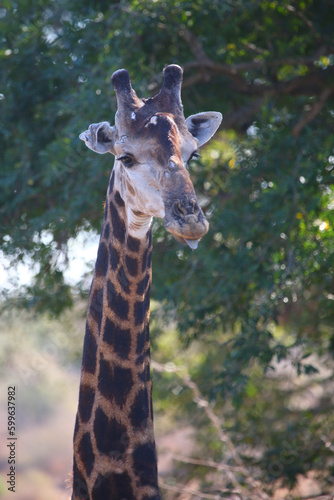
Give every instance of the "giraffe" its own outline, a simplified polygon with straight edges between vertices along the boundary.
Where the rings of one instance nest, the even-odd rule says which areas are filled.
[[[181,243],[195,250],[199,240],[208,232],[208,223],[199,205],[187,168],[188,160],[198,154],[198,148],[210,139],[220,125],[222,117],[218,112],[201,113],[184,118],[181,100],[182,69],[175,64],[165,67],[163,87],[154,98],[139,99],[132,87],[128,71],[123,69],[116,71],[110,79],[116,93],[117,107],[114,127],[107,122],[93,124],[79,136],[91,150],[101,154],[109,152],[116,156],[108,187],[103,225],[89,298],[83,354],[78,406],[74,434],[73,490],[71,500],[160,500],[157,475],[157,462],[153,429],[152,386],[150,379],[149,305],[150,300],[152,240],[151,222],[153,217],[163,218],[165,228]]]

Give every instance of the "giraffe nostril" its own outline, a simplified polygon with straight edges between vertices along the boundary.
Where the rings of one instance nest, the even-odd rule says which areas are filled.
[[[199,207],[197,202],[194,198],[193,200],[192,198],[191,203],[193,211],[193,214],[198,215],[199,211]]]
[[[184,208],[179,200],[177,200],[174,204],[174,213],[178,216],[184,219],[185,218],[187,214],[187,210]]]
[[[197,200],[195,199],[191,199],[183,203],[179,200],[174,201],[173,210],[175,215],[186,221],[187,225],[188,224],[194,223],[198,221],[198,215],[200,211]]]

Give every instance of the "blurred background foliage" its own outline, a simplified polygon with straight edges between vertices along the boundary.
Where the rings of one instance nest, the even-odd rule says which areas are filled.
[[[77,138],[89,123],[108,120],[112,123],[117,104],[109,83],[111,73],[122,66],[128,69],[138,95],[146,97],[159,91],[164,66],[174,62],[184,67],[183,103],[186,115],[207,110],[221,111],[225,117],[219,133],[202,152],[201,158],[190,166],[192,179],[211,228],[195,253],[177,244],[158,221],[154,222],[152,353],[162,369],[155,374],[155,409],[164,426],[168,414],[176,426],[188,422],[196,431],[197,455],[227,465],[243,466],[269,496],[280,486],[293,487],[300,474],[315,476],[320,494],[334,490],[333,426],[334,284],[334,52],[333,35],[334,13],[331,0],[193,0],[89,1],[65,0],[3,1],[0,8],[0,237],[2,258],[12,270],[27,262],[35,274],[29,285],[3,288],[2,308],[19,307],[59,318],[70,308],[77,315],[77,302],[88,293],[89,280],[84,279],[74,287],[67,279],[69,243],[84,232],[100,232],[105,194],[113,158],[92,154]],[[207,493],[239,498],[238,489],[249,491],[244,498],[260,498],[255,486],[247,481],[245,471],[234,472],[232,479],[218,468],[208,472],[208,466],[178,463],[172,479],[186,485],[196,477],[196,488]],[[220,440],[206,411],[194,411],[194,393],[185,382],[189,376],[219,420],[233,447]],[[78,342],[69,343],[67,356],[79,364]],[[166,498],[180,498],[167,489]]]

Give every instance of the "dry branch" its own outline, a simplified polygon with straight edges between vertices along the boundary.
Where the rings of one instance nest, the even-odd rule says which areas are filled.
[[[234,466],[226,465],[228,464],[219,463],[209,459],[205,460],[200,460],[182,456],[178,455],[172,455],[173,459],[181,462],[212,468],[219,470],[231,471],[232,472],[240,473],[244,472],[242,467]]]
[[[216,431],[219,440],[227,446],[234,460],[238,467],[238,473],[241,473],[244,477],[245,482],[248,484],[249,490],[247,493],[249,500],[256,499],[269,500],[269,496],[265,492],[261,491],[261,486],[257,481],[253,479],[251,474],[244,466],[235,446],[225,431],[223,430],[221,421],[213,411],[209,403],[202,395],[197,385],[184,370],[179,368],[172,363],[168,363],[165,365],[152,360],[151,365],[153,369],[159,372],[171,372],[177,374],[182,380],[185,385],[190,388],[193,394],[193,399],[197,406],[203,409],[209,420]],[[236,490],[241,492],[243,487],[235,476],[234,471],[225,469],[229,479],[233,484]]]
[[[220,496],[221,495],[204,493],[197,490],[194,490],[190,488],[186,487],[182,485],[170,485],[160,480],[159,485],[164,489],[178,493],[185,493],[196,496],[196,497],[211,500],[219,500]],[[240,491],[238,490],[223,490],[222,493],[236,494],[240,496]]]

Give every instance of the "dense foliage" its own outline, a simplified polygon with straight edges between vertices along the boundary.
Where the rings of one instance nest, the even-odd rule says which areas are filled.
[[[0,52],[0,145],[1,153],[0,227],[1,249],[16,264],[28,256],[39,265],[34,282],[24,293],[24,304],[57,314],[72,303],[72,290],[63,278],[68,240],[83,230],[100,230],[102,209],[112,158],[92,154],[77,138],[90,122],[112,120],[116,102],[108,82],[112,71],[124,66],[129,70],[138,95],[146,97],[159,89],[164,65],[176,62],[184,67],[183,101],[186,114],[209,110],[221,111],[225,117],[220,131],[190,170],[210,223],[210,231],[195,252],[180,247],[156,221],[153,296],[161,303],[164,316],[175,319],[184,349],[196,344],[203,355],[188,367],[219,414],[226,415],[227,426],[237,446],[249,446],[245,461],[263,471],[259,476],[263,484],[282,477],[293,481],[297,474],[313,470],[329,472],[322,482],[325,492],[334,476],[332,451],[333,429],[329,422],[334,399],[323,389],[324,400],[289,407],[292,392],[274,381],[276,377],[262,378],[285,359],[298,375],[320,380],[325,387],[333,379],[334,329],[334,177],[333,123],[334,111],[334,58],[333,31],[334,13],[330,0],[250,1],[232,0],[126,0],[118,2],[64,0],[3,2],[0,12],[1,47]],[[277,474],[265,465],[284,455],[288,442],[298,443],[298,459],[280,461]],[[217,450],[206,434],[216,460],[221,460],[225,450]],[[154,340],[156,348],[164,334],[157,326]]]

